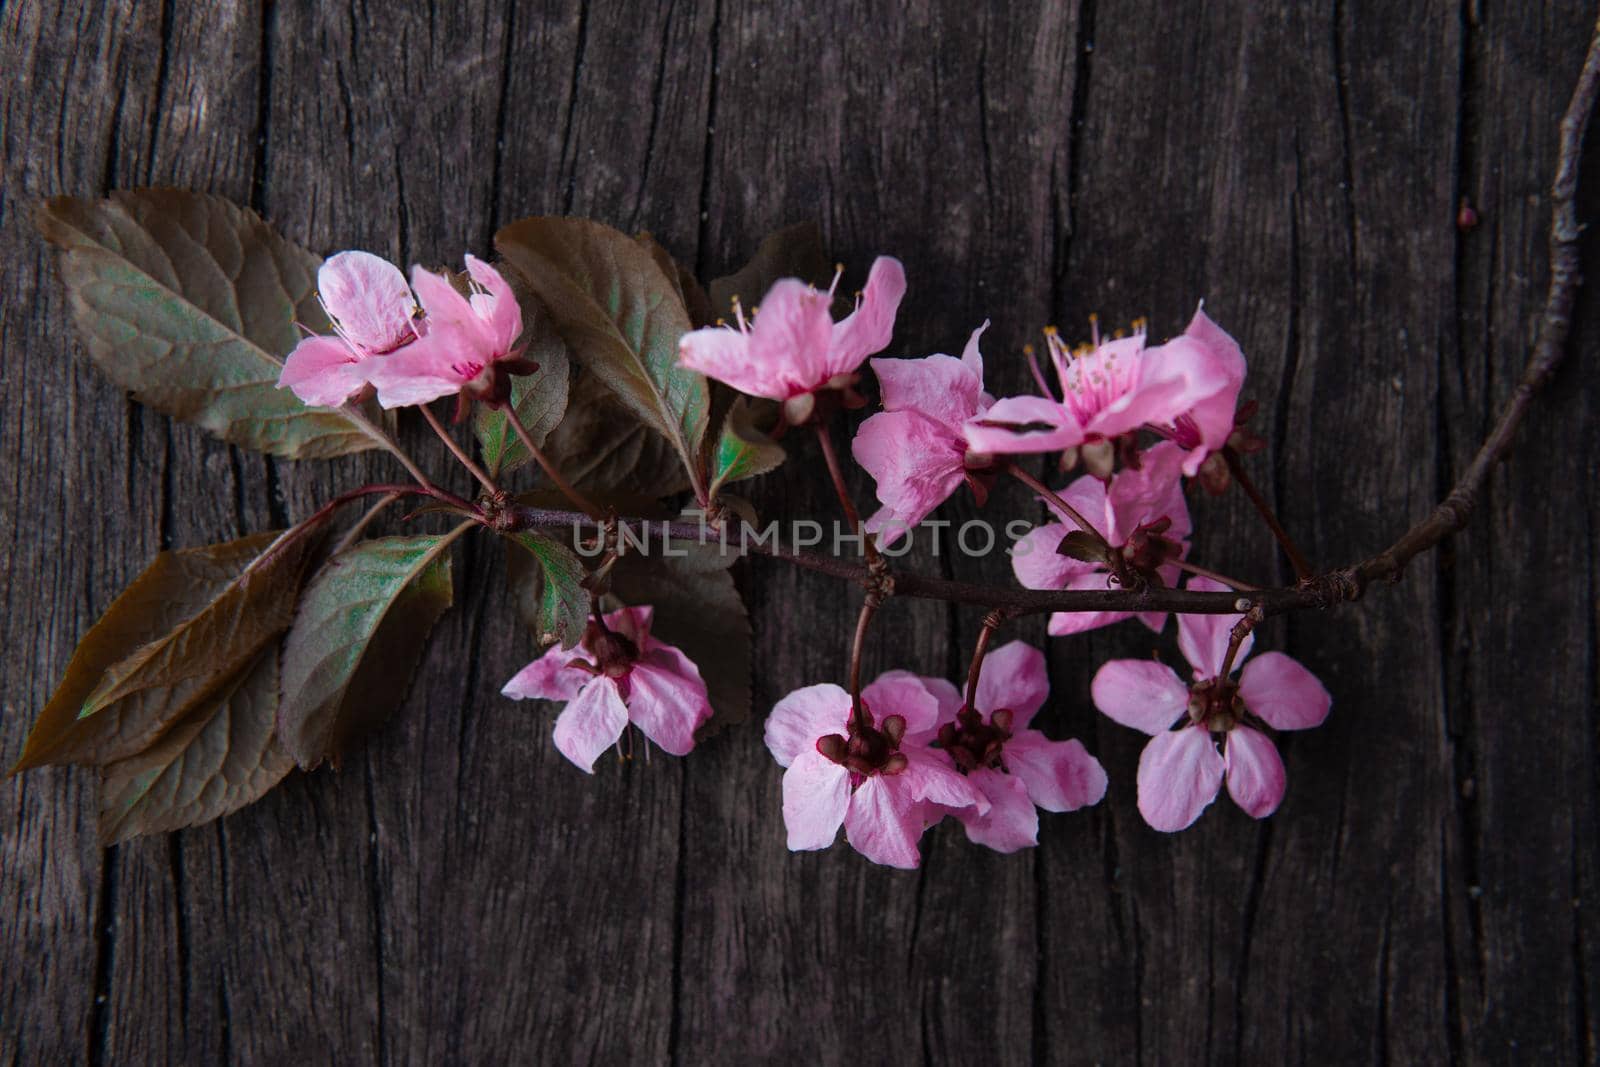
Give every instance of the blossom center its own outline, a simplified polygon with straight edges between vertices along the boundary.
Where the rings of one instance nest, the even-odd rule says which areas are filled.
[[[949,754],[959,770],[964,774],[980,768],[1004,769],[1001,759],[1005,742],[1013,736],[1014,714],[1010,709],[998,709],[991,714],[987,723],[979,712],[964,705],[957,714],[954,722],[947,723],[940,728],[937,739],[942,749]]]
[[[1187,713],[1192,723],[1214,733],[1224,733],[1232,730],[1243,719],[1245,710],[1243,702],[1238,693],[1238,685],[1225,679],[1211,678],[1194,683],[1191,687]]]
[[[889,715],[876,725],[860,725],[853,716],[848,725],[848,735],[830,734],[817,738],[816,749],[821,755],[851,771],[851,788],[859,786],[865,779],[874,775],[893,775],[905,771],[909,760],[899,749],[906,730],[906,721],[902,715]],[[870,713],[863,717],[871,720]]]

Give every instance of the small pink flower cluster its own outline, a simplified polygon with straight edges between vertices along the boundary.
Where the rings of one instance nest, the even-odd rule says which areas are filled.
[[[1027,534],[1013,554],[1014,572],[1028,588],[1090,590],[1142,584],[1176,588],[1193,534],[1182,482],[1215,469],[1208,461],[1233,440],[1246,363],[1238,344],[1199,310],[1181,336],[1152,347],[1142,326],[1129,335],[1068,350],[1054,329],[1045,333],[1056,389],[1033,364],[1039,395],[996,399],[984,390],[979,326],[960,356],[872,360],[884,410],[863,422],[853,442],[853,456],[875,480],[881,507],[865,525],[885,545],[901,537],[965,484],[981,506],[1013,454],[1060,452],[1089,471],[1046,500],[1056,520]],[[991,654],[982,665],[974,706],[967,706],[950,682],[891,671],[861,691],[859,709],[844,690],[828,683],[797,690],[778,702],[767,722],[767,745],[785,771],[782,803],[792,850],[825,848],[843,825],[853,847],[879,863],[916,866],[920,833],[950,813],[963,822],[972,841],[1008,852],[1037,842],[1037,808],[1060,812],[1095,803],[1105,792],[1105,773],[1078,741],[1054,742],[1027,726],[1048,692],[1042,653],[1018,641]],[[1251,721],[1282,730],[1314,727],[1326,716],[1331,699],[1310,671],[1280,652],[1259,656],[1234,680],[1226,652],[1237,617],[1180,616],[1179,645],[1196,673],[1190,685],[1158,662],[1113,661],[1096,674],[1092,696],[1102,713],[1152,735],[1138,771],[1139,808],[1152,828],[1171,832],[1190,825],[1217,794],[1224,778],[1240,807],[1257,818],[1276,810],[1285,790],[1284,768],[1271,741]],[[679,361],[748,393],[782,400],[791,424],[813,419],[818,393],[853,389],[861,362],[888,345],[905,278],[897,262],[880,257],[856,314],[828,329],[826,296],[792,279],[775,286],[752,323],[693,331],[681,341]],[[1058,637],[1116,623],[1126,612],[1054,614],[1048,632]],[[1220,591],[1223,585],[1194,577],[1187,588]],[[1153,613],[1139,620],[1159,633],[1166,615]],[[1160,440],[1141,449],[1141,432]],[[1231,658],[1242,662],[1251,638]]]
[[[493,267],[468,254],[464,293],[445,275],[414,266],[410,286],[397,266],[364,251],[345,251],[330,257],[318,271],[318,295],[335,334],[307,336],[287,358],[278,383],[310,406],[337,407],[374,389],[381,407],[392,408],[423,404],[451,395],[458,396],[458,417],[475,398],[497,407],[509,396],[509,374],[531,373],[537,367],[522,360],[516,344],[523,327],[521,310],[504,277]]]

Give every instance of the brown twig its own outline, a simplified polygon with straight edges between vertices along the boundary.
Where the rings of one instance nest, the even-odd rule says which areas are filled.
[[[985,616],[982,629],[976,641],[972,658],[969,667],[965,697],[965,706],[970,709],[977,710],[976,693],[983,663],[986,657],[989,645],[996,630],[1005,620],[1006,614],[998,610],[992,610]]]
[[[592,519],[600,520],[604,512],[564,478],[540,448],[536,445],[513,405],[507,404],[505,408],[507,419],[526,448],[560,493]]]
[[[1007,462],[1003,469],[1013,477],[1031,489],[1057,510],[1074,521],[1080,529],[1096,539],[1108,560],[1112,557],[1113,550],[1105,536],[1061,496],[1014,462]]]
[[[1309,562],[1278,519],[1269,503],[1245,471],[1239,454],[1231,447],[1225,446],[1222,451],[1223,458],[1232,478],[1246,494],[1288,558],[1298,580],[1303,581],[1312,576],[1314,572]]]
[[[827,425],[820,421],[813,424],[825,462],[842,509],[855,534],[861,538],[866,558],[871,562],[880,558],[874,539],[867,534],[845,483],[843,471],[832,441],[831,432]]]
[[[869,591],[860,611],[851,649],[849,676],[852,714],[858,730],[864,735],[872,726],[861,700],[861,667],[866,637],[872,619],[880,602],[878,594]]]

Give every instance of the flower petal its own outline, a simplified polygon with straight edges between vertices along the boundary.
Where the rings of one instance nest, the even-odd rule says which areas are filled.
[[[1331,695],[1314,674],[1296,660],[1279,651],[1265,652],[1247,664],[1240,678],[1239,693],[1247,709],[1278,730],[1306,729],[1318,726],[1327,718],[1331,705]]]
[[[573,700],[593,675],[568,665],[575,660],[587,661],[584,651],[580,646],[565,650],[557,644],[551,646],[543,655],[531,662],[509,680],[502,689],[503,695],[513,699],[542,699],[568,701]]]
[[[694,746],[696,729],[712,715],[705,684],[695,664],[676,647],[660,646],[642,655],[629,673],[630,691],[626,702],[630,719],[641,728],[648,738],[669,754],[680,756],[687,754]]]
[[[861,425],[851,445],[855,460],[875,479],[878,499],[883,503],[886,515],[873,517],[880,529],[868,523],[868,532],[876,533],[883,529],[892,529],[891,544],[925,518],[961,486],[966,476],[960,440],[945,427],[910,410],[874,414]]]
[[[1171,526],[1162,536],[1175,541],[1187,540],[1192,531],[1192,524],[1182,486],[1183,451],[1173,442],[1161,442],[1140,454],[1141,467],[1137,470],[1125,469],[1116,474],[1107,495],[1107,510],[1111,525],[1106,537],[1115,545],[1125,545],[1137,526],[1165,518],[1171,519]]]
[[[946,723],[954,721],[955,716],[964,704],[964,694],[960,689],[946,678],[922,676],[920,680],[928,691],[933,694],[938,703],[938,716],[935,726],[941,726]]]
[[[1082,443],[1083,431],[1074,417],[1058,403],[1045,397],[1022,396],[999,399],[984,414],[966,422],[963,429],[969,448],[976,452],[992,455],[1037,453],[1061,450]]]
[[[898,774],[889,776],[898,788],[906,790],[912,799],[925,801],[952,809],[975,807],[980,813],[988,811],[990,801],[968,778],[955,771],[941,753],[918,745],[906,744],[900,750],[908,759],[907,767]]]
[[[628,722],[627,710],[614,679],[599,675],[588,682],[557,718],[553,738],[558,750],[581,769],[592,774],[595,759],[619,739]]]
[[[1207,732],[1197,727],[1186,727],[1154,736],[1141,753],[1137,776],[1138,806],[1147,823],[1155,830],[1174,833],[1191,825],[1214,799],[1221,785],[1224,769],[1223,760]]]
[[[750,339],[748,334],[727,326],[714,326],[695,330],[684,335],[679,342],[678,365],[722,382],[742,393],[780,400],[788,398],[787,385],[780,383],[770,368],[756,364],[750,357]]]
[[[974,843],[1002,853],[1011,853],[1026,847],[1036,846],[1039,822],[1037,809],[1022,781],[1014,776],[989,768],[979,768],[967,776],[987,798],[992,806],[986,814],[979,814],[975,807],[954,811],[955,816],[965,827],[968,838]]]
[[[1014,730],[1023,730],[1048,698],[1049,690],[1048,672],[1044,652],[1026,642],[1018,639],[988,653],[984,660],[976,691],[978,710],[987,715],[999,709],[1009,709],[1013,714]]]
[[[1057,549],[1072,527],[1059,523],[1051,523],[1031,530],[1014,544],[1010,550],[1013,571],[1017,579],[1025,588],[1051,590],[1065,588],[1072,580],[1093,570],[1093,565],[1059,553]]]
[[[986,319],[979,327],[972,331],[964,347],[961,357],[962,363],[966,365],[979,383],[980,395],[980,401],[982,396],[981,390],[984,373],[984,366],[980,346],[980,339],[982,335],[990,326],[990,321]]]
[[[318,270],[318,294],[326,310],[346,338],[367,353],[386,353],[414,338],[412,318],[416,303],[403,272],[387,260],[363,251],[347,251],[333,255]]]
[[[1023,782],[1031,802],[1048,811],[1065,812],[1096,804],[1103,798],[1107,785],[1107,776],[1100,762],[1088,752],[1079,740],[1053,741],[1034,730],[1023,730],[1005,743],[1002,758],[1010,774]]]
[[[1237,726],[1227,736],[1224,747],[1227,788],[1237,805],[1254,818],[1262,818],[1277,810],[1285,791],[1286,775],[1281,758],[1273,742],[1262,733],[1249,727]]]
[[[465,259],[470,277],[480,286],[487,290],[489,314],[485,325],[493,339],[495,358],[502,358],[510,352],[522,332],[522,318],[519,304],[509,285],[496,268],[468,254]]]
[[[797,279],[790,278],[777,281],[763,299],[749,335],[748,366],[741,375],[757,388],[753,394],[781,400],[820,388],[833,374],[829,369],[828,349],[832,328],[828,296]],[[745,391],[738,382],[728,381],[731,385]]]
[[[1170,667],[1152,660],[1121,659],[1107,662],[1098,670],[1091,684],[1091,695],[1096,708],[1115,721],[1151,735],[1162,735],[1186,712],[1189,696],[1188,687]]]
[[[893,670],[882,674],[862,689],[861,696],[876,725],[880,726],[890,714],[904,717],[907,737],[928,734],[937,728],[939,712],[939,699],[926,687],[920,677],[909,671]]]
[[[873,862],[904,869],[914,869],[921,863],[917,843],[925,828],[922,808],[896,780],[902,776],[875,775],[868,778],[851,794],[844,819],[847,838],[852,847]]]
[[[789,767],[802,754],[815,751],[816,739],[829,734],[846,735],[851,709],[850,694],[836,684],[825,683],[802,688],[789,693],[776,704],[766,720],[764,738],[767,746],[780,766]]]
[[[906,289],[906,280],[902,264],[894,257],[878,256],[870,269],[868,280],[856,310],[831,327],[831,342],[827,351],[826,377],[855,371],[867,357],[883,350],[891,341],[897,311]]]
[[[1242,619],[1244,615],[1180,614],[1177,618],[1179,648],[1194,670],[1195,678],[1202,680],[1216,677],[1220,671],[1230,639],[1231,629]],[[1211,579],[1192,575],[1185,585],[1190,591],[1229,592],[1230,587]],[[1235,668],[1243,663],[1254,643],[1254,635],[1249,633],[1241,644],[1234,661]]]
[[[885,412],[909,411],[919,414],[943,426],[953,440],[959,440],[962,425],[977,412],[982,389],[981,377],[961,360],[943,354],[917,359],[872,359],[871,366],[880,386],[881,402]],[[965,442],[961,441],[957,449],[964,451]]]
[[[423,404],[458,393],[472,375],[464,372],[472,369],[474,361],[484,362],[473,335],[452,323],[441,321],[431,325],[424,337],[387,356],[375,357],[370,361],[369,379],[377,390],[380,405],[386,409]]]
[[[1096,612],[1060,612],[1052,614],[1046,631],[1053,636],[1064,636],[1114,624],[1132,617],[1127,611],[1100,611]],[[1085,569],[1071,578],[1064,588],[1071,590],[1102,590],[1111,589],[1110,576],[1107,572],[1093,568],[1087,564],[1081,564]],[[1153,627],[1159,632],[1159,625]]]
[[[824,849],[833,843],[842,824],[851,798],[848,770],[812,750],[799,756],[789,767],[782,779],[783,809],[789,849],[793,851]]]
[[[1246,360],[1236,340],[1215,324],[1202,310],[1198,309],[1181,338],[1192,351],[1185,357],[1192,362],[1194,377],[1210,383],[1212,391],[1193,403],[1187,414],[1199,436],[1199,446],[1191,449],[1185,457],[1184,474],[1193,477],[1207,455],[1223,448],[1234,429],[1239,393],[1246,375]]]
[[[277,384],[279,388],[290,388],[303,403],[314,406],[338,407],[366,385],[368,366],[382,356],[359,361],[348,345],[334,337],[314,336],[302,339],[286,359]]]

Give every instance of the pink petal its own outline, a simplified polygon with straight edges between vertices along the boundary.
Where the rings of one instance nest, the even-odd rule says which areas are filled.
[[[1053,636],[1066,636],[1117,623],[1132,617],[1127,611],[1099,611],[1095,612],[1059,612],[1052,614],[1046,631]],[[1109,573],[1094,569],[1088,564],[1080,564],[1084,569],[1070,579],[1064,587],[1071,590],[1102,590],[1112,588]]]
[[[553,738],[558,750],[580,768],[592,774],[595,759],[619,739],[628,722],[627,710],[614,680],[600,675],[589,681],[557,718]]]
[[[592,679],[593,675],[569,665],[575,660],[589,661],[582,648],[562,649],[558,643],[552,646],[541,656],[531,662],[508,681],[502,689],[503,695],[515,699],[541,699],[569,701],[576,697],[580,689]]]
[[[982,391],[981,380],[964,361],[945,355],[933,355],[919,359],[873,359],[870,364],[880,384],[882,406],[886,412],[908,411],[917,413],[944,427],[952,441],[961,441],[956,450],[964,452],[965,442],[960,440],[961,426],[977,412]]]
[[[793,851],[825,849],[833,843],[844,820],[851,797],[848,771],[813,750],[796,758],[782,779],[783,813],[788,834],[787,845]]]
[[[1183,450],[1171,442],[1161,442],[1141,453],[1140,470],[1124,469],[1115,475],[1107,497],[1107,510],[1111,520],[1108,538],[1115,545],[1125,545],[1136,527],[1165,517],[1172,520],[1172,525],[1162,536],[1175,541],[1187,540],[1193,529],[1182,487]]]
[[[829,734],[846,735],[851,711],[850,694],[837,685],[825,683],[802,688],[789,693],[775,705],[765,724],[764,737],[767,746],[780,766],[790,767],[801,754],[815,751],[816,739]]]
[[[1011,548],[1012,568],[1018,581],[1026,588],[1047,590],[1062,589],[1074,580],[1093,571],[1093,565],[1059,553],[1057,549],[1069,530],[1076,528],[1059,522],[1035,528],[1018,540]]]
[[[905,742],[900,751],[908,760],[907,767],[899,773],[888,777],[898,789],[906,790],[912,799],[925,801],[952,809],[975,807],[981,814],[989,809],[989,800],[968,778],[955,771],[941,752]]]
[[[924,676],[920,679],[927,690],[933,694],[938,702],[938,713],[937,726],[954,721],[955,716],[964,704],[964,693],[948,679]]]
[[[430,334],[438,324],[448,324],[477,335],[483,329],[479,318],[467,297],[457,290],[446,274],[429,271],[419,266],[412,266],[412,285],[425,312]]]
[[[1209,394],[1193,403],[1187,414],[1200,436],[1200,446],[1191,450],[1185,458],[1184,473],[1192,478],[1207,455],[1222,448],[1233,431],[1240,389],[1246,376],[1246,361],[1237,342],[1210,319],[1202,309],[1198,309],[1182,337],[1194,350],[1191,356],[1195,376],[1212,384]]]
[[[1263,734],[1249,727],[1238,726],[1228,733],[1224,746],[1224,757],[1228,790],[1238,806],[1254,818],[1263,818],[1277,809],[1285,792],[1286,782],[1285,769],[1275,745]]]
[[[1219,615],[1179,614],[1178,619],[1178,642],[1180,650],[1193,668],[1196,679],[1202,680],[1216,677],[1221,669],[1233,627],[1244,615]],[[1211,579],[1192,575],[1185,585],[1190,591],[1229,592],[1230,587]],[[1249,634],[1242,642],[1234,660],[1234,669],[1242,663],[1253,645],[1255,635]]]
[[[1043,652],[1024,641],[1010,642],[988,653],[982,667],[976,691],[978,710],[987,716],[996,710],[1004,708],[1013,712],[1015,730],[1025,729],[1049,695],[1048,670]]]
[[[831,328],[831,342],[827,351],[826,377],[855,371],[867,357],[883,350],[891,340],[898,307],[906,289],[906,281],[902,264],[892,257],[880,256],[874,262],[869,272],[868,280],[857,309]]]
[[[609,629],[619,632],[634,642],[641,651],[672,647],[656,640],[650,634],[654,608],[648,605],[635,605],[621,608],[605,615],[604,621]]]
[[[927,734],[937,728],[939,709],[938,699],[924,684],[919,676],[904,670],[894,670],[881,674],[861,690],[862,699],[877,726],[881,726],[885,718],[892,715],[899,715],[905,719],[907,736]]]
[[[1053,741],[1034,730],[1023,730],[1005,743],[1002,757],[1008,771],[1023,782],[1032,803],[1048,811],[1065,812],[1096,804],[1103,798],[1107,785],[1107,776],[1100,762],[1088,752],[1079,740]]]
[[[756,365],[750,358],[749,335],[731,327],[715,326],[692,331],[680,338],[678,364],[726,384],[742,393],[782,400],[787,398],[787,385],[780,385],[766,367]]]
[[[1331,705],[1331,695],[1314,674],[1296,660],[1280,652],[1270,651],[1247,663],[1240,677],[1239,694],[1248,710],[1276,729],[1283,730],[1307,729],[1320,725],[1328,715]]]
[[[1079,381],[1087,379],[1090,384],[1083,390],[1092,395],[1097,392],[1098,409],[1091,415],[1080,414],[1086,433],[1110,438],[1134,430],[1147,423],[1163,424],[1172,420],[1188,406],[1187,380],[1179,372],[1165,372],[1160,360],[1152,357],[1159,350],[1146,347],[1143,334],[1103,343],[1097,351],[1089,356],[1077,373]],[[1106,383],[1096,389],[1095,378],[1105,379]]]
[[[494,341],[495,358],[502,358],[510,352],[522,331],[522,318],[519,304],[509,285],[497,269],[469,254],[464,257],[470,277],[487,291],[489,298],[487,305],[489,312],[486,325]]]
[[[747,390],[736,381],[727,381],[736,388],[780,400],[821,388],[833,374],[828,364],[828,346],[833,327],[828,308],[830,297],[793,278],[777,281],[763,299],[749,335],[748,366],[741,371],[741,378],[754,388]]]
[[[424,337],[389,355],[372,358],[369,378],[377,390],[380,405],[386,409],[427,403],[442,397],[456,395],[469,378],[461,372],[467,361],[477,361],[480,367],[485,361],[471,337],[456,326],[442,321],[432,324]]]
[[[1154,829],[1165,832],[1176,832],[1192,824],[1217,795],[1224,773],[1223,760],[1207,732],[1194,726],[1153,736],[1141,755],[1137,774],[1138,806],[1147,823]]]
[[[1091,696],[1096,708],[1116,722],[1151,735],[1162,735],[1186,713],[1189,697],[1188,687],[1170,667],[1152,660],[1120,659],[1110,661],[1101,666],[1091,683]]]
[[[965,472],[961,442],[945,427],[912,411],[875,413],[860,426],[851,446],[854,458],[877,482],[877,495],[886,510],[878,530],[869,523],[869,532],[877,533],[886,528],[892,535],[886,544],[895,542],[941,504],[964,483]]]
[[[694,746],[696,729],[712,715],[705,684],[695,664],[674,646],[660,646],[642,656],[629,673],[630,690],[627,700],[629,718],[660,748],[672,755],[686,755]]]
[[[895,780],[900,777],[875,775],[866,779],[851,795],[844,819],[847,838],[852,847],[873,862],[904,869],[914,869],[921,863],[917,843],[926,826],[921,806]]]
[[[339,407],[367,383],[367,360],[358,360],[348,345],[334,337],[314,336],[302,339],[286,359],[277,384],[279,388],[290,388],[303,403],[314,406]]]
[[[361,251],[348,251],[333,255],[318,270],[318,295],[329,315],[336,320],[345,337],[368,353],[384,353],[400,347],[414,336],[412,316],[416,303],[404,275],[398,267],[380,257]]]
[[[978,814],[976,807],[959,810],[953,814],[964,824],[968,838],[974,843],[1002,853],[1009,853],[1037,845],[1038,812],[1022,781],[1014,776],[988,768],[981,768],[969,774],[969,778],[984,794],[992,805],[986,814]]]
[[[993,455],[1023,454],[1055,451],[1081,444],[1084,438],[1083,431],[1071,414],[1055,401],[1042,397],[1022,396],[999,399],[985,414],[966,422],[964,431],[968,445],[975,452]]]
[[[984,372],[984,366],[979,344],[981,336],[990,326],[990,321],[986,319],[982,325],[972,331],[962,353],[961,360],[966,366],[979,383],[980,397]]]

